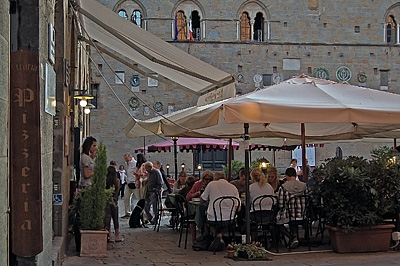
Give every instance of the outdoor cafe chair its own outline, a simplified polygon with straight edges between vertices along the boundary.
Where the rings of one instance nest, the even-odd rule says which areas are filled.
[[[186,231],[185,234],[185,250],[187,247],[187,241],[189,228],[196,225],[195,222],[194,218],[190,216],[188,209],[188,203],[185,198],[181,195],[176,193],[175,198],[176,206],[179,219],[179,235],[180,233],[178,246],[179,248],[181,243],[183,231],[184,227]],[[196,238],[196,230],[192,230],[194,231],[194,238]]]
[[[304,194],[299,195],[290,195],[287,204],[288,211],[289,215],[289,222],[290,234],[292,235],[296,234],[298,240],[299,238],[299,233],[298,226],[301,225],[303,226],[305,233],[305,238],[307,242],[309,250],[311,250],[310,238],[309,231],[309,196]],[[296,232],[292,232],[293,228],[296,228]],[[289,252],[291,249],[290,244],[289,246]]]
[[[156,192],[157,194],[157,200],[158,214],[158,218],[155,224],[154,229],[155,231],[157,227],[157,232],[159,232],[159,230],[163,214],[166,212],[176,213],[177,210],[176,207],[165,207],[162,201],[162,197],[161,192]]]
[[[250,214],[251,225],[252,233],[256,233],[256,237],[261,232],[264,239],[264,245],[267,249],[269,240],[269,234],[272,238],[272,240],[277,252],[279,252],[275,224],[276,226],[276,218],[279,207],[277,197],[272,195],[260,195],[253,200],[251,204],[253,210]]]
[[[230,240],[234,239],[235,228],[236,224],[236,216],[237,210],[240,205],[240,199],[236,197],[232,196],[222,196],[215,199],[212,203],[212,209],[214,216],[214,220],[208,220],[207,222],[208,226],[214,226],[216,230],[216,235],[225,227],[228,231],[228,237]]]

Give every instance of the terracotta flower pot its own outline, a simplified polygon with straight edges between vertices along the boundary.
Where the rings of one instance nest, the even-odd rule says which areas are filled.
[[[358,227],[354,228],[354,232],[349,232],[347,233],[343,232],[341,228],[333,227],[327,227],[329,231],[332,245],[334,251],[340,253],[368,252],[382,251],[386,251],[389,249],[392,230],[395,226],[392,224],[388,224],[386,225],[379,225],[368,227]]]
[[[227,250],[227,257],[229,258],[233,258],[235,253],[235,250]]]
[[[108,231],[106,230],[80,230],[81,236],[81,245],[80,256],[96,256],[103,257],[107,256],[107,241]]]

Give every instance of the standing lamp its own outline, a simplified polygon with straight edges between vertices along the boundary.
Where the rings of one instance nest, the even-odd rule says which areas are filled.
[[[167,174],[167,178],[171,177],[169,175],[169,171],[170,165],[168,164],[166,164]]]
[[[178,172],[177,161],[177,143],[178,137],[172,137],[172,139],[174,143],[174,158],[175,174],[175,180],[179,179],[178,178],[178,174],[177,170]]]
[[[199,172],[199,179],[201,175],[202,165],[200,164],[198,164],[197,169]]]

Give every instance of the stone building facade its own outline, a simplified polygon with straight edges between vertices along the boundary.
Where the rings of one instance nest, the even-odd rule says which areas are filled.
[[[100,2],[117,13],[148,31],[188,53],[226,72],[233,74],[236,79],[237,92],[243,94],[264,86],[268,86],[302,73],[309,75],[400,94],[399,36],[400,2],[393,0],[371,1],[329,1],[315,0],[293,1],[261,0],[206,1],[189,0],[147,1],[131,0],[106,0]],[[128,151],[133,152],[135,148],[162,140],[158,137],[135,138],[131,139],[126,138],[122,129],[132,116],[139,119],[149,119],[155,114],[141,105],[133,107],[128,104],[134,91],[151,106],[158,104],[164,113],[195,105],[198,96],[176,84],[158,82],[157,86],[149,86],[147,77],[108,56],[101,57],[92,49],[95,64],[99,67],[118,97],[112,93],[95,69],[92,76],[92,81],[97,90],[96,109],[92,110],[91,129],[95,136],[107,146],[109,158],[123,163],[123,154]],[[368,157],[371,150],[382,143],[344,143],[328,143],[316,149],[317,164],[334,155],[339,147],[344,155],[363,155]],[[288,165],[292,155],[287,151],[277,151],[275,155],[276,164],[282,170]],[[172,153],[150,153],[146,156],[173,165]],[[179,162],[185,162],[193,171],[192,153],[179,153]],[[253,152],[252,158],[265,157],[272,162],[273,152],[267,151]],[[111,69],[118,72],[124,78],[125,86],[117,81]],[[131,77],[139,77],[141,81],[139,85],[130,85]],[[242,160],[244,155],[240,151],[235,153],[235,159]],[[385,145],[393,146],[393,140],[385,140]]]
[[[60,1],[0,0],[0,152],[0,180],[2,185],[0,189],[0,256],[0,265],[60,265],[66,252],[69,240],[68,227],[68,215],[70,195],[70,181],[73,174],[74,150],[78,151],[80,142],[89,132],[87,127],[89,119],[83,116],[83,111],[78,106],[78,101],[73,98],[78,89],[90,91],[89,80],[84,78],[89,76],[88,59],[77,39],[78,33],[74,25],[72,8],[68,0]]]

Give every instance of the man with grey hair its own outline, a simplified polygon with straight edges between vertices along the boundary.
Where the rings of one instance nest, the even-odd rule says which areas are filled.
[[[147,188],[145,196],[145,212],[147,216],[147,218],[150,223],[151,224],[155,225],[158,219],[158,205],[157,203],[158,199],[158,195],[160,195],[162,186],[161,181],[162,179],[161,174],[159,170],[153,167],[153,163],[149,161],[145,162],[145,170],[146,170],[148,174],[147,183]],[[154,218],[150,211],[150,206],[153,206]]]
[[[210,182],[201,196],[201,201],[209,201],[207,212],[207,220],[211,222],[216,221],[228,221],[231,217],[231,209],[235,208],[237,213],[240,209],[240,200],[238,190],[233,184],[229,183],[226,179],[225,173],[221,171],[217,171],[214,175],[214,181]],[[225,244],[222,239],[223,233],[227,231],[227,228],[222,227],[217,231],[217,226],[210,226],[210,229],[214,236],[216,236],[214,240],[210,246],[208,250],[215,251]],[[232,196],[238,199],[238,203],[234,202],[230,204],[225,204],[221,205],[221,209],[222,213],[218,212],[216,214],[220,217],[215,217],[213,206],[214,201],[221,196]]]

